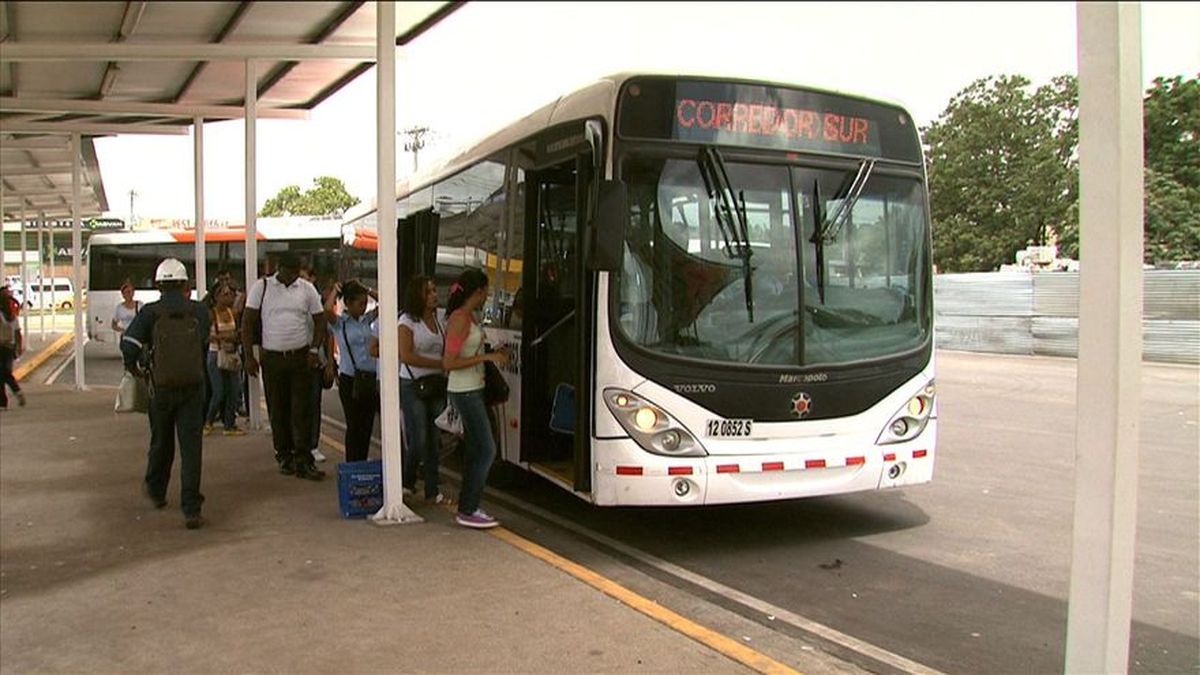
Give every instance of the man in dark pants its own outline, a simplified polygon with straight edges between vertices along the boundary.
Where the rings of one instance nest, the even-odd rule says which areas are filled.
[[[144,377],[143,364],[148,362],[156,364],[151,368],[151,398],[148,412],[151,431],[147,467],[143,485],[143,492],[159,510],[166,505],[166,494],[175,452],[175,436],[179,438],[181,467],[181,505],[187,529],[197,529],[205,523],[200,513],[204,498],[200,491],[202,460],[202,433],[205,399],[203,369],[210,327],[209,313],[202,304],[185,297],[188,281],[186,267],[177,259],[166,259],[157,268],[155,279],[161,294],[160,300],[145,306],[136,316],[124,334],[120,345],[126,369],[136,376]],[[183,377],[167,378],[163,360],[153,353],[156,331],[162,329],[162,317],[195,318],[194,337],[188,349],[195,348],[195,364],[185,353],[175,360],[176,365],[182,362]],[[187,383],[193,364],[195,368],[195,380]],[[187,339],[179,339],[173,345],[187,344]]]
[[[312,418],[315,414],[312,390],[320,363],[318,355],[327,333],[323,307],[317,291],[311,283],[299,277],[300,261],[294,254],[284,254],[279,260],[277,273],[259,280],[248,290],[243,323],[244,364],[248,375],[257,376],[260,368],[253,347],[260,320],[262,328],[262,367],[276,460],[282,474],[317,481],[323,479],[325,473],[317,469],[311,452]]]

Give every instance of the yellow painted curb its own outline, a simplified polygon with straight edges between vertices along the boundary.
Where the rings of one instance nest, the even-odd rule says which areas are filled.
[[[492,535],[534,556],[590,585],[645,615],[760,673],[798,675],[798,671],[728,637],[698,624],[642,596],[591,570],[558,555],[504,528],[495,528],[487,531]]]
[[[67,344],[73,340],[74,336],[74,332],[69,332],[62,335],[47,347],[43,349],[18,367],[13,371],[13,375],[16,380],[20,381],[39,367]]]

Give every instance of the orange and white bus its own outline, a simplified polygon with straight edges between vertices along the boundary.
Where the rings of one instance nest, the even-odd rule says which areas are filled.
[[[154,271],[163,258],[174,257],[184,263],[193,279],[195,272],[195,231],[188,229],[113,232],[94,234],[88,242],[88,306],[87,331],[89,339],[109,343],[113,338],[111,323],[115,307],[121,302],[120,288],[127,279],[134,285],[136,298],[144,304],[158,299],[159,294],[154,285]],[[275,257],[287,250],[312,263],[319,279],[336,275],[341,229],[337,220],[312,220],[308,221],[263,219],[256,226],[260,275],[271,271]],[[241,227],[209,229],[205,231],[207,276],[211,284],[221,270],[228,270],[239,288],[245,289],[245,229]],[[206,290],[200,289],[193,297],[203,297]]]
[[[931,234],[924,162],[916,123],[901,106],[857,96],[771,82],[672,75],[617,75],[566,95],[397,187],[397,263],[401,291],[413,274],[433,275],[445,294],[447,282],[468,266],[486,271],[492,284],[482,318],[488,341],[517,348],[507,372],[512,398],[497,410],[499,457],[598,505],[695,505],[779,500],[898,487],[931,481],[936,451]],[[343,266],[372,277],[377,211],[368,204],[346,215]]]

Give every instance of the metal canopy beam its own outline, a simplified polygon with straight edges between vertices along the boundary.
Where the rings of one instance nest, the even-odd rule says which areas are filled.
[[[36,167],[26,167],[6,169],[0,167],[0,176],[6,177],[23,176],[37,176],[50,173],[68,173],[72,171],[72,164],[46,164]]]
[[[26,122],[6,123],[0,120],[0,133],[38,133],[61,134],[79,133],[89,135],[142,134],[175,135],[188,135],[190,129],[186,126],[170,126],[146,124],[92,123],[58,122]]]
[[[0,152],[10,150],[49,149],[58,149],[65,150],[68,146],[68,141],[60,137],[43,137],[41,138],[8,138],[0,139]]]
[[[81,42],[59,43],[31,43],[7,42],[0,52],[0,62],[65,61],[205,61],[258,59],[271,61],[339,60],[360,61],[375,61],[375,45],[337,44],[320,44],[316,45],[256,43],[196,43],[186,44],[164,43],[85,43]]]
[[[150,115],[192,118],[198,116],[208,119],[241,119],[244,114],[244,106],[194,105],[124,101],[11,97],[0,97],[0,112],[93,113],[116,116],[141,116]],[[310,118],[309,111],[300,109],[272,108],[258,108],[257,113],[259,118],[304,120]]]

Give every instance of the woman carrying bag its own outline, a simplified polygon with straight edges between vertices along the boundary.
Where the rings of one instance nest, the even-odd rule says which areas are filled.
[[[456,522],[461,526],[481,529],[498,526],[498,522],[479,508],[487,475],[495,455],[495,445],[484,396],[485,380],[485,363],[489,361],[501,367],[507,364],[509,356],[506,349],[485,353],[483,330],[473,314],[486,302],[488,291],[488,278],[481,270],[467,269],[451,287],[447,305],[448,319],[443,367],[449,372],[447,389],[450,403],[462,419],[465,442],[463,477]]]
[[[380,408],[376,359],[371,352],[373,325],[377,318],[377,309],[367,313],[366,306],[372,291],[358,280],[350,280],[345,285],[335,284],[327,294],[324,306],[329,328],[337,342],[338,360],[337,388],[343,408],[346,425],[344,441],[346,462],[367,461],[376,416]],[[342,299],[344,311],[340,314],[333,312],[338,296]]]
[[[447,379],[442,369],[442,357],[444,349],[444,333],[437,321],[438,294],[434,279],[418,275],[407,284],[398,330],[400,373],[400,391],[407,443],[403,460],[403,488],[406,495],[414,493],[419,461],[423,462],[424,496],[428,503],[442,504],[448,501],[439,491],[439,465],[440,435],[434,421],[446,406],[446,391]]]
[[[236,426],[236,414],[241,395],[242,358],[238,350],[240,335],[237,317],[233,310],[236,293],[229,283],[218,281],[210,293],[213,303],[211,310],[211,329],[207,365],[212,391],[203,431],[206,435],[213,432],[216,419],[220,417],[224,425],[223,434],[227,436],[245,435],[244,431]]]

